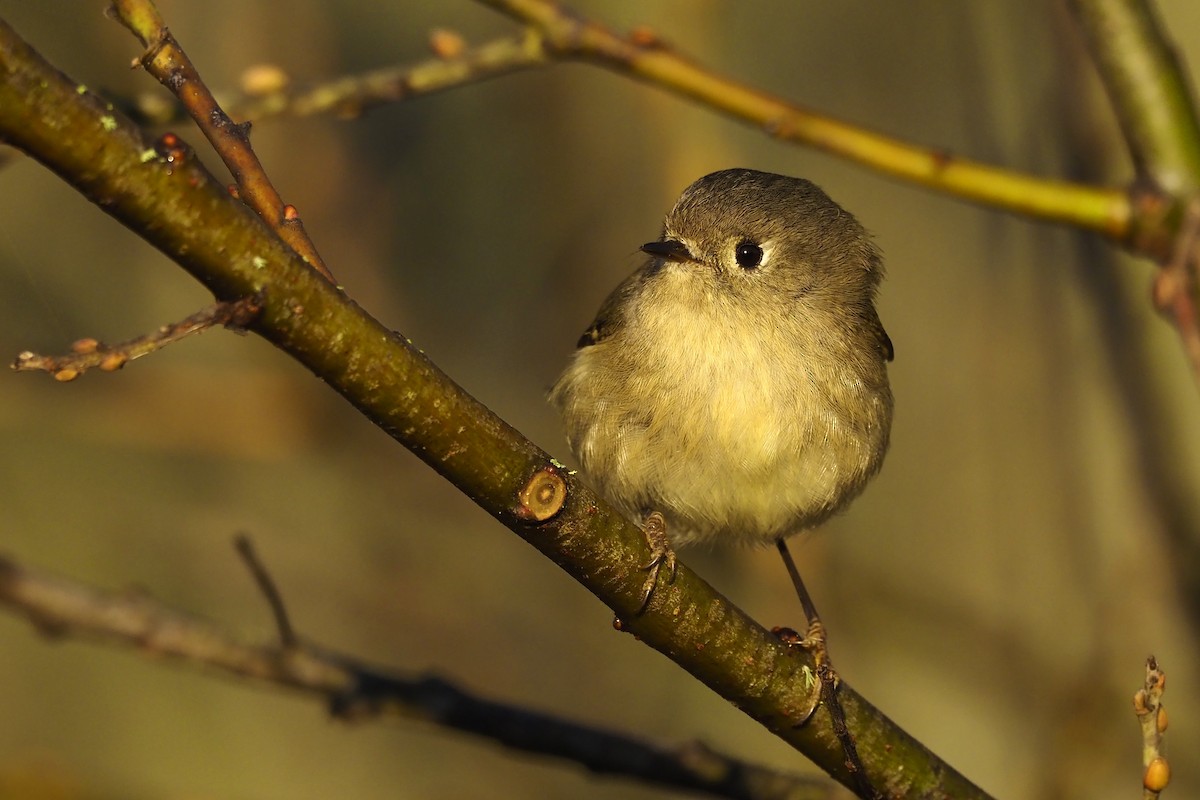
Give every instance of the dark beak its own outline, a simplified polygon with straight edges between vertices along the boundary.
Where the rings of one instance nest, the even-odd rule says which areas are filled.
[[[670,239],[647,243],[641,246],[642,251],[653,256],[669,261],[678,262],[687,262],[696,261],[696,259],[681,241]]]

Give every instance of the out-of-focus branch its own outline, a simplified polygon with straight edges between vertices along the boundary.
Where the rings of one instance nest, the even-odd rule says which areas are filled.
[[[378,105],[424,96],[543,64],[546,60],[537,31],[527,30],[519,36],[502,38],[474,47],[446,51],[427,61],[411,66],[380,69],[297,90],[282,88],[244,99],[234,106],[234,113],[245,119],[258,120],[281,115],[304,116],[327,113],[353,118]]]
[[[478,0],[540,32],[548,58],[584,60],[624,73],[698,102],[756,126],[779,139],[817,148],[891,175],[977,203],[1050,222],[1066,223],[1099,233],[1124,243],[1130,234],[1131,202],[1125,190],[1090,186],[1032,176],[959,157],[944,151],[915,145],[823,115],[718,74],[675,51],[652,32],[641,29],[626,37],[551,0]]]
[[[820,709],[806,724],[796,727],[809,699],[803,672],[812,669],[811,657],[785,645],[681,563],[672,584],[658,587],[644,612],[639,613],[648,549],[642,532],[551,458],[456,385],[403,336],[390,331],[303,262],[194,159],[168,163],[157,156],[142,132],[108,105],[59,73],[0,21],[0,138],[26,151],[179,264],[222,299],[261,296],[263,308],[250,327],[306,367],[483,508],[565,570],[616,613],[625,629],[668,657],[845,784],[850,779],[826,709]],[[839,695],[871,783],[891,797],[936,796],[983,799],[986,795],[842,682]]]
[[[1150,3],[1145,0],[1071,0],[1070,5],[1082,31],[1120,124],[1138,174],[1175,198],[1193,192],[1200,186],[1200,125],[1182,64],[1166,36]]]
[[[1196,376],[1200,377],[1200,266],[1194,220],[1189,218],[1200,197],[1200,119],[1181,62],[1170,45],[1149,0],[1072,0],[1071,6],[1117,116],[1137,170],[1139,183],[1145,188],[1129,239],[1134,250],[1155,256],[1166,269],[1159,276],[1156,294],[1160,305],[1175,323]]]
[[[1089,186],[1028,175],[959,157],[945,151],[911,144],[821,114],[727,78],[672,50],[652,33],[642,29],[625,38],[549,0],[479,0],[529,25],[523,34],[450,53],[413,66],[382,69],[298,90],[276,87],[260,97],[248,97],[232,102],[238,116],[255,120],[283,114],[301,116],[327,112],[353,117],[379,104],[409,99],[521,70],[550,66],[561,60],[591,61],[673,92],[757,126],[775,138],[823,150],[872,168],[973,202],[1046,221],[1076,225],[1124,243],[1129,237],[1132,211],[1128,194],[1122,189]],[[165,121],[152,115],[150,121]]]
[[[185,52],[169,31],[151,0],[112,0],[111,13],[136,36],[147,49],[135,63],[141,65],[177,96],[231,172],[236,182],[239,196],[266,221],[279,237],[315,269],[332,282],[336,281],[308,236],[294,206],[285,204],[274,187],[249,143],[248,124],[236,125],[218,104]]]
[[[723,77],[676,53],[654,33],[643,29],[625,37],[550,0],[478,0],[539,31],[549,58],[587,60],[651,83],[758,126],[773,136],[821,149],[863,165],[983,205],[1096,232],[1163,264],[1176,253],[1182,212],[1200,182],[1200,123],[1182,70],[1146,0],[1072,0],[1116,109],[1137,165],[1152,182],[1135,193],[1029,176],[915,145],[833,119]],[[1200,313],[1182,315],[1173,315],[1195,375],[1200,376]],[[1191,274],[1185,288],[1187,305],[1200,310],[1200,276]],[[1191,319],[1190,327],[1181,326],[1180,319]],[[1187,264],[1200,263],[1189,255]]]
[[[258,65],[248,68],[243,75],[241,94],[226,96],[224,106],[233,118],[257,122],[279,116],[301,117],[328,114],[353,119],[381,105],[417,98],[545,64],[547,60],[539,33],[528,27],[520,35],[503,37],[471,48],[451,31],[441,30],[431,33],[430,42],[436,57],[414,65],[383,68],[301,87],[292,87],[285,71],[273,65]],[[184,118],[179,106],[160,102],[158,94],[135,97],[120,104],[136,122],[147,125],[166,125]]]
[[[325,700],[336,715],[346,719],[413,718],[487,738],[517,750],[569,760],[597,773],[638,779],[643,782],[720,797],[755,800],[829,800],[834,794],[832,782],[784,773],[715,752],[698,741],[670,747],[475,696],[436,676],[407,676],[373,667],[353,658],[303,644],[267,646],[243,644],[215,624],[170,607],[144,593],[103,591],[60,576],[49,575],[0,556],[0,604],[22,615],[46,635],[85,639],[132,648],[143,656],[159,659],[165,656],[187,664],[295,690]]]

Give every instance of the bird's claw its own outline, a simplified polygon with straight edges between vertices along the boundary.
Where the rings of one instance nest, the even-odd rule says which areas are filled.
[[[651,553],[651,559],[639,568],[648,572],[641,595],[641,601],[637,613],[641,614],[646,608],[657,585],[659,576],[665,566],[667,573],[667,582],[672,583],[675,579],[677,567],[677,558],[669,543],[665,518],[658,512],[653,512],[645,519],[642,529]]]
[[[798,647],[812,654],[815,668],[811,668],[806,665],[802,668],[806,688],[810,693],[805,709],[798,715],[799,720],[793,727],[801,727],[809,721],[823,700],[826,689],[834,692],[840,682],[840,678],[830,664],[826,642],[826,634],[823,624],[818,620],[813,620],[803,638],[795,630],[788,628],[774,628],[772,632],[786,644],[791,647]]]

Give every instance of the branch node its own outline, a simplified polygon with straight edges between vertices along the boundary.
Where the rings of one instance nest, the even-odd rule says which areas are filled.
[[[518,494],[518,503],[513,512],[518,518],[528,521],[543,522],[557,515],[565,503],[567,492],[566,483],[555,467],[547,465],[536,471]]]
[[[1194,196],[1187,203],[1169,259],[1155,277],[1152,292],[1153,301],[1159,312],[1173,320],[1196,377],[1200,379],[1200,314],[1196,306],[1194,290],[1200,270],[1200,196]]]

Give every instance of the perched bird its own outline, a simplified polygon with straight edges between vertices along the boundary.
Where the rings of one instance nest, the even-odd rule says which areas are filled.
[[[855,498],[880,467],[888,445],[893,406],[886,365],[894,353],[873,303],[883,272],[880,254],[856,219],[808,180],[744,169],[729,169],[702,177],[686,189],[666,218],[660,239],[641,247],[652,258],[610,293],[549,397],[563,417],[570,446],[595,489],[610,503],[642,524],[655,556],[642,598],[648,602],[663,563],[674,569],[674,546],[700,542],[778,544],[792,571],[783,538],[820,524]],[[812,605],[799,585],[807,615]]]

